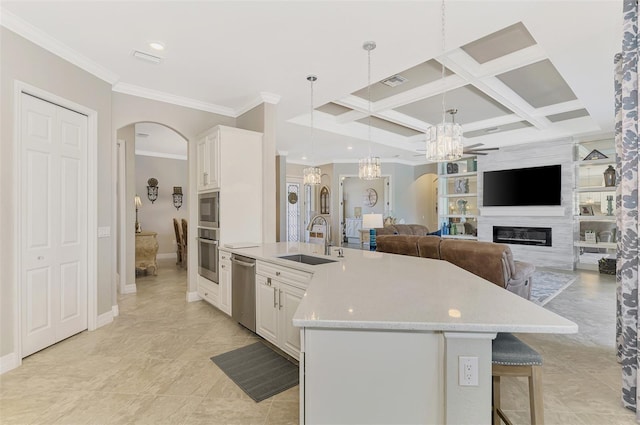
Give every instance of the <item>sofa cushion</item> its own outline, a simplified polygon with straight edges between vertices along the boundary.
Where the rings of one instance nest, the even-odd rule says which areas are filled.
[[[440,246],[441,238],[438,236],[427,235],[429,236],[425,236],[419,237],[417,244],[418,244],[418,252],[420,257],[427,258],[440,259]]]
[[[501,287],[506,288],[505,276],[511,276],[510,267],[507,263],[508,259],[511,255],[511,251],[507,245],[489,242],[470,241],[466,240],[443,239],[440,244],[440,255],[441,259],[454,264]]]
[[[393,235],[398,233],[393,225],[389,225],[382,228],[375,228],[377,237],[378,236],[383,235]]]
[[[396,254],[414,256],[419,256],[417,242],[420,236],[414,235],[381,235],[376,237],[376,251]]]

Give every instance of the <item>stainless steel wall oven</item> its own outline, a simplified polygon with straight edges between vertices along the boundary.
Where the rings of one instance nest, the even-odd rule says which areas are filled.
[[[218,276],[219,272],[218,263],[218,259],[219,229],[212,229],[198,228],[198,271],[200,275],[214,282],[218,283]]]

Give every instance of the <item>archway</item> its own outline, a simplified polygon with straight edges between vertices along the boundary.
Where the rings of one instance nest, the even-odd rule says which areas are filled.
[[[188,192],[188,140],[176,130],[164,124],[144,121],[130,124],[117,130],[117,171],[116,194],[117,205],[116,236],[116,265],[118,284],[118,291],[122,294],[136,292],[135,278],[136,274],[136,221],[143,230],[153,232],[158,244],[157,258],[176,258],[178,239],[173,228],[173,217],[179,221],[188,219],[188,203],[185,198],[179,208],[174,207],[173,197],[174,188],[181,188],[184,197]],[[140,200],[137,206],[134,200],[137,194]],[[152,187],[155,183],[155,189],[148,189],[147,185]]]

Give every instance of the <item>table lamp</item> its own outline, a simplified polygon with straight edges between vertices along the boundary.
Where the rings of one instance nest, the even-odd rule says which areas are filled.
[[[363,229],[369,229],[370,233],[370,238],[369,247],[371,251],[376,251],[376,232],[375,228],[383,228],[383,218],[382,214],[376,214],[372,213],[370,214],[363,214],[363,223],[362,225]]]
[[[136,234],[141,232],[141,228],[140,224],[138,220],[138,210],[141,205],[142,205],[141,200],[141,198],[137,195],[136,194],[134,200],[136,211],[135,230]]]

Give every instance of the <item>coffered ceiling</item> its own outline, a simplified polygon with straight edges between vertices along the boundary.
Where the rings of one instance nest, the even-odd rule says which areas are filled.
[[[613,56],[620,46],[621,2],[614,0],[592,1],[472,1],[446,0],[446,50],[442,49],[440,1],[280,1],[136,2],[120,1],[72,2],[51,1],[33,2],[2,1],[2,25],[68,58],[113,84],[115,92],[136,93],[235,117],[264,100],[278,103],[277,147],[292,162],[320,164],[335,161],[353,161],[371,151],[385,160],[415,163],[425,162],[419,154],[424,148],[425,130],[442,119],[443,95],[446,109],[457,108],[456,121],[463,126],[465,145],[482,143],[484,147],[498,147],[574,136],[613,133]],[[143,62],[131,56],[134,49],[149,52],[148,41],[164,42],[160,65]],[[377,48],[372,53],[371,120],[368,115],[367,54],[361,47],[365,40],[376,40]],[[310,89],[306,75],[318,74],[314,95],[314,132],[310,127]],[[402,83],[393,87],[382,83],[387,79]]]

